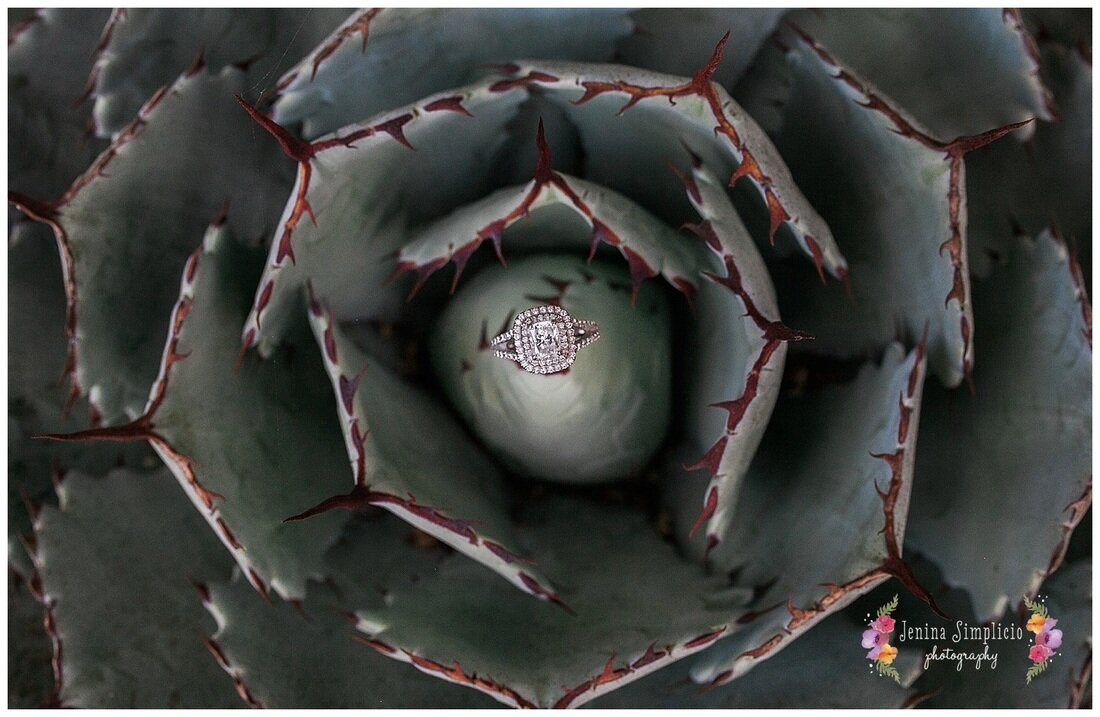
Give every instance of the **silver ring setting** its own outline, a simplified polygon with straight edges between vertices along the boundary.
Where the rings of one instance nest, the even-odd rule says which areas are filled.
[[[578,350],[591,344],[600,337],[599,328],[595,321],[574,319],[566,310],[558,306],[538,306],[526,310],[516,316],[510,329],[492,339],[490,343],[495,356],[516,362],[526,371],[538,374],[553,374],[568,369],[575,361]]]

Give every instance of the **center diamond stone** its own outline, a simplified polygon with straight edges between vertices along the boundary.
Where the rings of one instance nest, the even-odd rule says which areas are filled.
[[[531,327],[528,332],[536,357],[541,358],[557,357],[561,344],[559,329],[554,322],[547,320],[535,322]]]

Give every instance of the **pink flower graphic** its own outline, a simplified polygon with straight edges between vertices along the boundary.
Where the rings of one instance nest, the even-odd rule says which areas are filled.
[[[880,633],[887,634],[893,631],[895,624],[895,620],[888,615],[882,615],[875,620],[871,625],[874,630]]]
[[[1044,662],[1053,654],[1053,650],[1041,644],[1034,644],[1029,651],[1029,657],[1033,662],[1040,663]]]

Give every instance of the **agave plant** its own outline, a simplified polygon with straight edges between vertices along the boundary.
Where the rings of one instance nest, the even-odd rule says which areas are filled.
[[[479,10],[140,10],[12,11],[9,26],[9,703],[98,707],[395,707],[752,706],[1073,705],[1087,699],[1091,653],[1090,550],[1070,537],[1091,506],[1091,321],[1087,279],[1091,225],[1091,17],[1087,11]],[[894,681],[871,678],[858,643],[867,612],[896,592],[899,619],[1007,621],[1042,589],[1064,633],[1060,657],[1029,686],[1016,674],[924,668],[916,650],[887,651]],[[520,313],[535,306],[597,322],[600,336],[566,370],[540,375],[495,355]],[[547,319],[543,348],[577,341]]]

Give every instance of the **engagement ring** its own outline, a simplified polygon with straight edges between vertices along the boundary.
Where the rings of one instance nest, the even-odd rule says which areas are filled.
[[[494,356],[518,362],[521,367],[529,372],[540,374],[551,374],[568,369],[574,361],[578,350],[599,339],[599,327],[595,321],[574,319],[566,310],[557,306],[538,306],[518,314],[509,330],[492,339],[490,346],[494,348]]]

